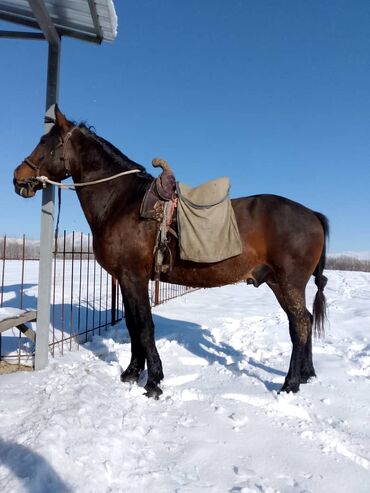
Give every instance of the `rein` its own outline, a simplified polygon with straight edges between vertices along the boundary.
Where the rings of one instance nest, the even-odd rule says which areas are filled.
[[[45,176],[41,176],[35,177],[36,180],[42,183],[43,187],[45,188],[47,184],[54,185],[62,189],[75,190],[76,187],[81,187],[86,186],[93,185],[109,181],[125,175],[136,173],[142,171],[138,169],[133,169],[116,174],[112,176],[92,181],[86,182],[77,183],[69,184],[65,184],[51,180]]]

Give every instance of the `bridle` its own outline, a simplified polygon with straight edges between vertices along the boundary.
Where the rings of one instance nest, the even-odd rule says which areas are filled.
[[[59,183],[52,180],[45,176],[40,176],[40,165],[35,164],[29,157],[25,158],[21,164],[25,164],[36,172],[36,176],[27,179],[24,187],[20,187],[20,195],[25,196],[22,190],[29,189],[33,190],[37,185],[41,183],[44,189],[48,184],[58,186],[58,214],[55,232],[55,236],[57,239],[61,205],[61,189],[64,188],[75,190],[75,187],[81,187],[89,185],[94,185],[115,179],[124,175],[140,173],[141,169],[133,169],[121,172],[109,177],[104,178],[88,182],[80,183],[75,183],[71,185]],[[53,158],[56,150],[61,147],[62,149],[60,160],[64,162],[65,178],[71,177],[71,172],[69,151],[67,145],[74,131],[80,128],[77,126],[73,126],[70,131],[66,134],[64,138],[60,135],[58,144],[52,152]]]
[[[42,184],[44,189],[48,184],[57,186],[59,189],[63,188],[73,190],[77,187],[81,187],[103,183],[120,177],[126,175],[140,173],[140,169],[136,168],[129,170],[120,172],[114,175],[99,179],[87,182],[68,184],[64,184],[51,180],[45,176],[40,176],[40,166],[35,164],[29,158],[25,158],[22,163],[27,165],[36,172],[36,176],[27,179],[26,183],[28,188],[35,188],[37,184]],[[55,148],[54,153],[60,146],[62,149],[62,154],[60,158],[64,163],[65,178],[71,177],[71,172],[69,152],[67,145],[74,131],[80,127],[74,126],[64,137],[60,136],[59,138],[59,142]]]
[[[67,145],[72,135],[76,129],[80,128],[74,125],[71,130],[66,134],[64,138],[60,134],[59,141],[53,152],[53,155],[58,148],[62,148],[62,154],[60,160],[64,162],[65,174],[65,179],[72,175],[71,174],[70,159],[68,151]],[[36,164],[28,157],[23,160],[22,164],[26,164],[33,170],[36,172],[36,177],[33,177],[27,180],[28,182],[32,183],[36,180],[38,184],[40,181],[40,165]]]

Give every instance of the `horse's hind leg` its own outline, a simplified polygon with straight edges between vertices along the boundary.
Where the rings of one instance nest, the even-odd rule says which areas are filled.
[[[312,348],[312,332],[313,316],[306,308],[308,316],[310,320],[310,329],[308,338],[305,349],[304,357],[302,362],[301,371],[301,383],[304,384],[308,382],[311,377],[316,377],[315,369],[313,365]]]
[[[126,314],[126,323],[130,334],[132,354],[130,363],[127,369],[121,374],[121,380],[125,381],[130,380],[136,380],[144,367],[145,359],[147,363],[148,379],[145,387],[147,396],[157,398],[162,392],[158,385],[163,378],[162,364],[155,344],[154,335],[154,326],[152,318],[149,297],[147,280],[143,279],[134,279],[125,276],[121,282],[121,286]]]
[[[300,383],[306,383],[311,377],[316,376],[312,359],[312,316],[305,306],[305,287],[296,287],[287,283],[283,283],[267,282],[267,283],[274,293],[279,303],[287,314],[289,323],[289,330],[292,343],[293,346],[289,369],[285,382],[281,390],[289,392],[298,392]]]

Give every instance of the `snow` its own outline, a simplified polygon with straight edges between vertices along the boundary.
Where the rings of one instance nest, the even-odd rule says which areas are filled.
[[[0,322],[7,319],[11,318],[15,318],[19,317],[25,313],[25,310],[11,307],[1,307],[0,310]]]
[[[256,288],[243,284],[193,292],[154,309],[158,347],[164,366],[163,396],[157,401],[144,397],[145,374],[139,384],[122,384],[119,379],[121,369],[128,365],[130,354],[127,331],[123,326],[114,327],[76,351],[52,359],[48,367],[41,372],[7,374],[0,377],[1,398],[0,415],[0,490],[6,492],[114,492],[135,493],[144,491],[190,493],[211,492],[250,493],[255,492],[314,493],[369,492],[369,454],[370,313],[370,273],[329,271],[327,291],[329,318],[325,340],[314,341],[314,360],[318,378],[303,386],[298,394],[277,394],[287,371],[291,351],[286,318],[266,285]],[[308,305],[312,304],[315,288],[312,282],[308,288]]]

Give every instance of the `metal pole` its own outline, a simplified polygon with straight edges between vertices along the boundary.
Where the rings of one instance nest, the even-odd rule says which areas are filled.
[[[157,279],[153,282],[155,282],[155,287],[154,300],[154,304],[155,306],[159,304],[160,302],[160,283],[159,279]]]
[[[117,293],[116,286],[117,288],[116,281],[116,280],[112,275],[111,280],[111,324],[112,326],[116,324],[116,301]]]
[[[42,191],[41,223],[40,236],[40,253],[38,291],[37,318],[37,331],[35,353],[35,370],[39,370],[46,367],[48,363],[48,356],[50,313],[51,286],[52,276],[52,260],[55,192],[54,186],[49,186]],[[59,82],[60,52],[60,44],[49,43],[46,106],[46,114],[53,117],[55,116],[53,105],[58,102]],[[50,130],[50,124],[45,124],[45,134]]]

